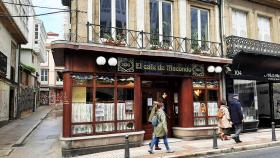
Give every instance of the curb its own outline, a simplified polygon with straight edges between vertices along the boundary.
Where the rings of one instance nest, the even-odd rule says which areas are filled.
[[[192,157],[207,156],[216,154],[229,153],[241,151],[257,149],[265,148],[267,147],[280,146],[280,141],[276,141],[274,142],[264,143],[260,144],[248,145],[241,146],[229,148],[219,149],[215,149],[199,152],[192,153],[188,154],[175,155],[171,156],[167,156],[166,158],[183,158]]]
[[[53,109],[50,109],[44,116],[43,114],[43,118],[42,116],[39,121],[38,121],[24,134],[18,139],[16,143],[11,146],[14,147],[18,147],[23,145],[23,143],[26,139],[39,125],[47,116]]]

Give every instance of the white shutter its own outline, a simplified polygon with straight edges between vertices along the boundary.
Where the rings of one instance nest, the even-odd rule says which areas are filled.
[[[234,35],[242,37],[247,37],[247,14],[244,12],[236,10],[233,10],[232,15],[232,21],[233,35]]]
[[[267,41],[269,42],[271,41],[270,32],[270,22],[269,18],[263,17],[258,17],[258,30],[259,40],[263,41]]]

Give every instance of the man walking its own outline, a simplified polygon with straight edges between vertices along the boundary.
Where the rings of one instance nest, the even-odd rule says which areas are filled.
[[[242,130],[243,114],[241,109],[241,105],[239,101],[239,95],[237,94],[233,94],[233,98],[231,102],[230,103],[230,112],[231,120],[233,123],[235,130],[235,134],[231,137],[234,139],[236,143],[241,143],[242,141],[241,142],[239,138],[239,134],[240,134]]]

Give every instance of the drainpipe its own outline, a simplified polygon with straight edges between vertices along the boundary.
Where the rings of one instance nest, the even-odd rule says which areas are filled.
[[[223,11],[222,13],[223,4],[223,0],[218,0],[218,4],[219,16],[219,25],[220,35],[221,49],[221,56],[224,57],[224,53],[222,52],[224,52],[223,45],[223,27],[222,23],[223,25],[222,21],[223,23],[222,19],[222,15]]]
[[[76,0],[76,38],[75,39],[77,43],[78,35],[78,0]]]
[[[18,108],[19,105],[18,102],[19,104],[19,100],[20,88],[20,83],[21,79],[20,70],[20,64],[21,50],[21,44],[18,44],[19,51],[17,52],[19,52],[18,59],[18,76],[17,91],[17,106],[16,111],[17,109],[16,114],[16,118],[19,118],[20,116],[19,106]]]

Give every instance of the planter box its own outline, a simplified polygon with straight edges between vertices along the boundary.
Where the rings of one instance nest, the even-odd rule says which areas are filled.
[[[99,135],[89,136],[85,136],[75,137],[63,138],[65,137],[60,138],[62,149],[62,155],[65,157],[69,157],[88,154],[96,153],[106,151],[120,149],[124,149],[125,137],[125,135],[129,135],[129,139],[130,147],[140,147],[143,142],[144,135],[145,131],[141,131],[137,132],[122,133],[110,134]]]
[[[177,127],[173,127],[173,135],[178,138],[181,138],[187,140],[193,140],[198,139],[209,138],[213,137],[213,128],[216,129],[218,129],[218,127],[193,127],[189,128]]]

